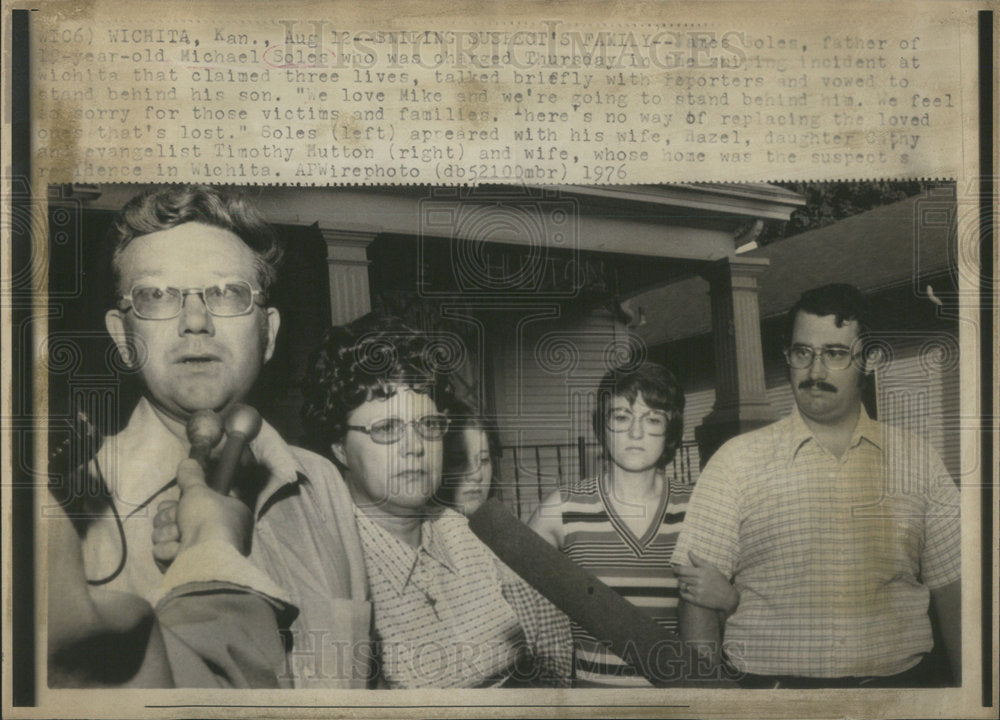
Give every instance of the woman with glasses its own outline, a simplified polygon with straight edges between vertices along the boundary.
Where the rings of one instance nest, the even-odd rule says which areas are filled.
[[[471,516],[487,499],[496,495],[495,479],[499,449],[495,430],[491,422],[476,413],[465,403],[459,402],[449,410],[450,428],[444,440],[444,467],[443,482],[436,496],[438,502],[453,508],[467,517]]]
[[[370,314],[348,325],[331,329],[309,363],[303,413],[309,443],[339,463],[353,500],[374,608],[377,684],[393,688],[481,687],[520,684],[567,686],[571,668],[571,645],[568,620],[499,561],[469,530],[466,519],[452,510],[429,502],[441,482],[443,442],[450,420],[441,410],[455,403],[441,360],[440,343],[394,318]]]
[[[650,614],[664,628],[676,631],[678,599],[730,613],[736,606],[739,597],[724,576],[713,568],[699,565],[700,558],[693,557],[691,566],[674,568],[670,562],[692,487],[668,479],[664,471],[681,443],[685,397],[675,377],[661,365],[646,363],[634,370],[609,371],[599,386],[596,409],[593,416],[594,430],[604,449],[605,459],[597,477],[579,480],[550,496],[537,508],[528,525],[582,567],[590,571],[633,604]],[[648,686],[648,682],[585,630],[573,623],[576,686]]]

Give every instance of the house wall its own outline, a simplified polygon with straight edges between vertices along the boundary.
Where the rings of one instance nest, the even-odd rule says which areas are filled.
[[[960,451],[959,364],[956,338],[940,333],[923,335],[916,333],[901,338],[894,343],[895,359],[878,373],[878,390],[879,414],[888,421],[927,439],[942,458],[946,468],[954,479],[959,479],[961,474]]]
[[[630,336],[626,328],[615,320],[609,312],[599,310],[577,318],[566,318],[557,316],[529,318],[519,316],[516,322],[498,324],[492,352],[494,403],[504,453],[500,465],[503,499],[513,508],[518,508],[525,518],[542,498],[581,473],[577,439],[582,436],[587,444],[587,473],[593,473],[598,453],[592,428],[591,416],[597,386],[609,367],[626,356]]]

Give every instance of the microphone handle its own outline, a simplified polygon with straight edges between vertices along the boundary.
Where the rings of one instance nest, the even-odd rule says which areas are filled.
[[[197,460],[203,471],[207,472],[209,459],[212,450],[222,437],[222,420],[216,413],[209,409],[203,409],[194,413],[188,420],[186,426],[186,434],[190,443],[189,458]]]
[[[570,560],[515,517],[497,499],[489,499],[469,518],[470,529],[506,564],[558,608],[600,641],[606,642],[612,651],[631,665],[657,687],[674,685],[688,677],[688,662],[678,637],[663,628],[596,577]]]
[[[221,494],[227,494],[231,488],[235,473],[243,454],[251,439],[245,434],[241,432],[233,432],[228,435],[209,485],[212,489]]]

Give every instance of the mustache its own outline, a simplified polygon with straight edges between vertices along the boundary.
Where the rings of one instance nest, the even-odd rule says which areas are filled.
[[[800,389],[807,390],[815,387],[819,390],[834,393],[838,392],[836,387],[822,381],[807,379],[799,384],[798,388]]]

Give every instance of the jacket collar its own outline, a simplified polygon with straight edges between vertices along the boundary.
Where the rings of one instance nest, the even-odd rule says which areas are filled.
[[[142,398],[133,412],[126,428],[116,435],[106,439],[98,454],[101,471],[113,496],[125,507],[137,507],[162,490],[163,486],[176,476],[177,465],[189,454],[189,443],[172,432],[146,398]],[[298,480],[298,464],[288,446],[273,427],[265,421],[258,436],[250,445],[250,450],[256,460],[269,470],[269,480],[257,499],[258,511],[262,509],[270,497],[281,488]]]

